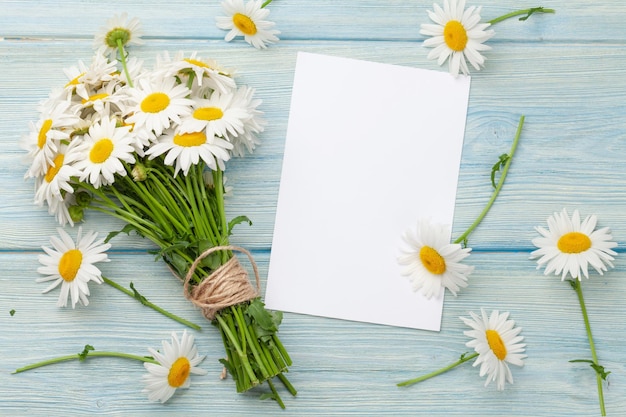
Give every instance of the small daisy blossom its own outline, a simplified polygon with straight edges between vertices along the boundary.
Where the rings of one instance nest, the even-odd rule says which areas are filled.
[[[513,377],[508,365],[509,363],[520,367],[524,365],[523,359],[527,357],[524,353],[526,344],[521,343],[524,338],[520,334],[523,328],[515,327],[514,320],[508,320],[509,312],[500,314],[498,310],[494,310],[488,318],[485,309],[481,309],[482,318],[470,311],[471,318],[460,317],[462,321],[473,330],[463,331],[466,336],[474,338],[465,345],[474,349],[478,356],[472,366],[480,366],[480,377],[487,375],[486,386],[494,380],[498,390],[503,390],[506,382],[513,384]]]
[[[537,269],[546,266],[544,274],[547,275],[553,272],[557,275],[561,274],[564,281],[568,275],[573,279],[581,280],[581,274],[589,279],[588,268],[590,264],[601,276],[608,266],[613,267],[612,262],[617,253],[611,249],[616,247],[617,243],[612,240],[612,236],[608,227],[596,230],[597,216],[593,215],[587,217],[581,222],[579,211],[574,210],[571,220],[565,208],[560,213],[556,212],[547,219],[548,230],[542,227],[535,227],[542,237],[533,239],[532,243],[539,248],[531,253],[530,259],[537,259]]]
[[[230,154],[228,151],[232,148],[232,144],[223,139],[212,136],[207,136],[204,131],[183,133],[176,133],[173,129],[168,129],[145,153],[153,159],[160,155],[165,154],[164,164],[172,166],[175,161],[175,176],[181,169],[186,176],[191,166],[198,164],[201,157],[210,169],[215,170],[219,167],[222,171],[224,168],[224,162],[230,160]]]
[[[141,37],[143,33],[141,27],[140,22],[138,18],[133,18],[129,21],[127,13],[123,13],[120,15],[115,15],[111,18],[107,20],[106,24],[94,38],[94,46],[98,49],[103,46],[107,47],[103,52],[108,55],[116,53],[118,46],[118,39],[122,46],[129,45],[141,45],[144,43]]]
[[[436,24],[422,24],[420,33],[432,37],[424,41],[424,47],[435,47],[428,55],[428,59],[437,59],[438,65],[442,65],[445,61],[449,59],[449,72],[456,77],[460,71],[466,75],[470,74],[466,60],[478,71],[484,63],[485,59],[480,52],[492,49],[487,45],[482,44],[496,33],[492,30],[485,30],[491,25],[487,23],[480,23],[480,7],[471,6],[465,11],[465,0],[445,0],[443,9],[437,4],[433,5],[435,11],[428,11],[429,18]]]
[[[41,206],[45,201],[49,206],[54,204],[57,200],[62,199],[62,192],[69,193],[73,193],[74,189],[70,183],[71,177],[79,177],[80,171],[71,165],[76,160],[77,154],[73,149],[72,143],[68,146],[64,144],[53,160],[53,164],[49,165],[45,175],[38,177],[36,181],[35,203]]]
[[[38,272],[46,276],[35,280],[39,282],[53,281],[51,285],[42,292],[47,293],[61,284],[61,291],[57,305],[66,308],[68,296],[71,297],[72,309],[79,302],[84,305],[88,305],[88,298],[89,294],[88,281],[93,281],[99,284],[102,283],[101,272],[94,264],[98,262],[104,262],[109,260],[106,252],[112,245],[104,243],[104,239],[96,240],[98,233],[88,232],[82,238],[82,228],[79,227],[76,238],[76,243],[62,228],[57,229],[60,237],[52,236],[50,242],[54,248],[42,247],[47,255],[39,255],[39,262],[44,266],[38,267]]]
[[[162,343],[162,353],[149,347],[148,350],[152,356],[159,364],[145,362],[144,367],[150,372],[143,377],[146,386],[143,392],[148,394],[148,398],[152,401],[159,401],[163,403],[170,399],[178,388],[188,388],[190,385],[190,374],[205,375],[206,371],[196,366],[204,360],[205,356],[199,356],[194,341],[194,336],[189,334],[184,330],[180,341],[174,331],[172,334],[171,344],[164,340]]]
[[[157,55],[157,64],[156,73],[163,72],[164,76],[176,76],[181,77],[182,84],[187,84],[187,80],[184,76],[188,77],[193,73],[193,85],[199,87],[204,87],[226,93],[236,88],[236,84],[230,71],[219,67],[217,63],[213,60],[207,60],[199,57],[194,50],[189,57],[185,57],[182,52],[178,52],[172,61],[167,50],[161,55]]]
[[[406,232],[403,237],[409,248],[403,250],[403,254],[398,259],[399,264],[404,266],[401,273],[409,278],[413,283],[414,291],[420,290],[424,296],[428,298],[442,296],[445,287],[455,296],[461,287],[467,287],[467,278],[473,271],[474,267],[461,263],[469,254],[472,248],[464,248],[459,244],[449,243],[450,227],[444,225],[432,223],[426,220],[420,220],[416,233]]]
[[[140,129],[144,128],[149,132],[153,132],[156,137],[160,136],[164,130],[170,127],[172,122],[180,123],[181,117],[189,115],[193,101],[186,98],[191,91],[183,84],[176,85],[174,76],[161,79],[156,78],[152,81],[145,78],[139,79],[139,87],[129,89],[129,98],[132,104],[127,109],[130,115],[124,122],[135,125],[133,129]]]
[[[244,36],[245,41],[258,49],[264,49],[269,44],[276,43],[279,39],[276,35],[280,34],[280,31],[273,29],[276,23],[266,20],[270,13],[269,9],[261,8],[262,0],[251,0],[244,4],[244,0],[226,0],[221,3],[227,16],[220,16],[216,17],[217,27],[224,30],[229,30],[225,37],[225,41],[229,42],[237,36]]]
[[[112,184],[115,180],[114,174],[125,176],[127,172],[122,162],[135,163],[133,142],[136,138],[129,133],[130,126],[116,127],[116,119],[104,119],[89,128],[89,133],[83,136],[83,143],[77,146],[76,151],[81,154],[74,166],[81,171],[80,181],[88,180],[95,187]]]

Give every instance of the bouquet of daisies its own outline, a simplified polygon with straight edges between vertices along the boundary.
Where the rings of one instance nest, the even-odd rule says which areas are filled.
[[[227,221],[224,204],[224,168],[229,159],[254,150],[265,124],[252,88],[237,85],[231,73],[195,54],[158,55],[154,69],[147,69],[139,59],[128,57],[125,46],[141,43],[139,21],[121,16],[110,19],[108,30],[95,38],[98,47],[90,65],[81,63],[65,71],[69,81],[64,87],[53,91],[40,105],[40,120],[33,123],[23,145],[31,161],[26,176],[36,181],[35,202],[49,210],[62,225],[82,220],[85,210],[94,210],[124,221],[125,226],[121,231],[111,232],[109,238],[120,232],[137,234],[152,241],[158,248],[158,255],[183,282],[185,296],[201,308],[205,316],[220,329],[227,356],[222,362],[236,381],[238,391],[242,392],[267,381],[272,391],[271,397],[283,404],[271,380],[277,376],[294,396],[295,390],[284,375],[292,361],[277,336],[282,314],[266,310],[259,296],[259,279],[252,259],[247,250],[230,245],[229,238],[235,225],[250,221],[243,215]],[[256,276],[255,287],[234,252],[242,252],[250,257]]]

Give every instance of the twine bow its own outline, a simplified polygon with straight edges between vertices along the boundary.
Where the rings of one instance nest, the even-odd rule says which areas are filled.
[[[258,296],[260,289],[260,280],[257,266],[249,251],[240,247],[228,245],[213,247],[203,252],[195,259],[185,277],[183,287],[185,297],[202,310],[203,314],[207,319],[212,321],[218,311],[224,308],[250,300]],[[241,252],[247,255],[253,268],[256,281],[256,289],[252,286],[247,272],[242,266],[235,255],[229,261],[222,265],[190,290],[190,282],[196,269],[202,260],[211,254],[222,250],[232,250]]]

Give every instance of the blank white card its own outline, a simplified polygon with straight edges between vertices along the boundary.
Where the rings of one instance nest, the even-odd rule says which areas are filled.
[[[449,73],[300,52],[297,57],[265,300],[269,309],[341,319],[428,330],[440,330],[444,297],[427,299],[414,291],[408,278],[401,275],[397,259],[402,245],[402,234],[408,229],[415,229],[419,218],[429,218],[437,223],[452,224],[470,87],[470,77],[453,78]]]

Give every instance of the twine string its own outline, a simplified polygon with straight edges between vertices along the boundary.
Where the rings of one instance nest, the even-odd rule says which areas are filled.
[[[250,252],[238,246],[227,245],[209,248],[198,256],[191,265],[184,279],[183,289],[185,297],[202,310],[203,314],[207,319],[212,321],[219,310],[237,304],[250,300],[258,296],[260,289],[260,280],[257,266]],[[235,255],[229,261],[222,265],[190,290],[190,282],[198,266],[203,259],[215,252],[223,250],[232,250],[246,254],[252,266],[255,275],[256,289],[251,283],[247,272],[242,266]]]

